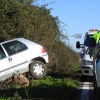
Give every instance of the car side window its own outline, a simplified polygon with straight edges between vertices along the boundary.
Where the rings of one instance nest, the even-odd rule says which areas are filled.
[[[4,58],[6,58],[6,56],[4,52],[4,51],[0,45],[0,60]]]
[[[24,44],[16,40],[14,41],[13,41],[3,44],[3,45],[7,52],[9,56],[14,54],[18,53],[27,49],[27,46]]]

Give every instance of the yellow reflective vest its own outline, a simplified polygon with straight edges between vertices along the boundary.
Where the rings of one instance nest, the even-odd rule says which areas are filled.
[[[98,33],[93,34],[93,37],[95,40],[97,44],[100,38],[100,32],[96,32]],[[94,52],[94,48],[92,48],[92,56]]]
[[[100,32],[98,32],[94,34],[93,37],[95,40],[97,44],[100,38]]]

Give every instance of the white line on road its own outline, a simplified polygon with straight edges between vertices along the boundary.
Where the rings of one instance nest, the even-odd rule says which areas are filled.
[[[81,100],[89,100],[89,82],[83,82],[82,94],[81,95]]]

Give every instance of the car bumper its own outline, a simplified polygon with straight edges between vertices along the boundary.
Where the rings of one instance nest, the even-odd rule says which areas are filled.
[[[89,66],[85,65],[83,66],[81,66],[81,74],[87,76],[93,76],[93,65],[87,65]]]

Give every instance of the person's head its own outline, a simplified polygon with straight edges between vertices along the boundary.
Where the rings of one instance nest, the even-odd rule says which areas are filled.
[[[86,45],[84,46],[93,47],[96,45],[96,42],[94,38],[92,36],[91,38],[87,39],[84,44]]]

